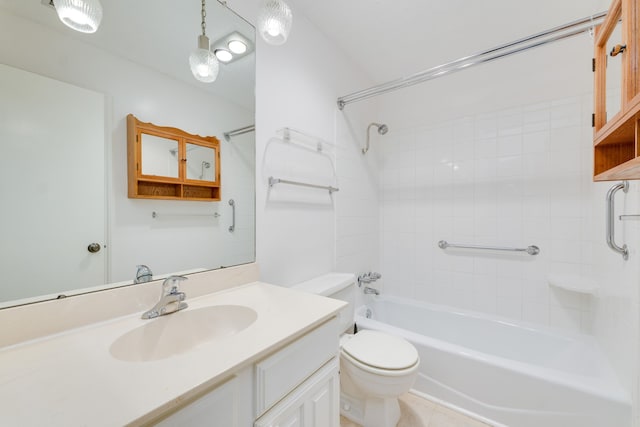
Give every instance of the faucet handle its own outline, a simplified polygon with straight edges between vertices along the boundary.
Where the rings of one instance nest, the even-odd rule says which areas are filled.
[[[144,265],[137,265],[136,268],[137,268],[136,275],[134,281],[135,284],[148,282],[152,280],[152,272],[150,268],[148,266]]]
[[[178,293],[179,289],[179,282],[186,280],[188,280],[188,278],[184,276],[172,275],[164,280],[162,285],[163,291],[163,295],[166,295]]]

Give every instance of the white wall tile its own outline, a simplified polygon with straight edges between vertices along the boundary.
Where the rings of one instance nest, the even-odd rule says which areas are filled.
[[[583,297],[552,293],[546,280],[549,274],[590,274],[594,260],[591,228],[590,155],[574,155],[581,145],[590,145],[591,133],[584,130],[582,112],[583,97],[573,97],[455,119],[432,126],[398,129],[400,140],[409,141],[414,134],[415,144],[404,143],[390,159],[381,162],[380,224],[383,232],[380,250],[382,267],[391,269],[392,276],[403,279],[402,290],[389,280],[385,281],[385,291],[394,294],[410,292],[408,283],[421,283],[412,292],[416,298],[500,315],[556,327],[582,331],[592,330],[592,307]],[[435,244],[442,239],[455,243],[488,244],[520,247],[535,244],[542,249],[538,257],[455,250],[441,251]],[[412,233],[419,233],[413,242],[407,241]],[[431,277],[432,285],[426,285],[425,277]]]
[[[538,303],[525,301],[523,305],[522,320],[533,323],[544,325],[549,325],[549,306],[544,303]]]
[[[563,307],[551,306],[549,308],[549,325],[556,328],[578,333],[581,332],[582,319],[582,315],[580,310]]]

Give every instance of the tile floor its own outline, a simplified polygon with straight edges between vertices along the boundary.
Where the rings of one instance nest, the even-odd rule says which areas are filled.
[[[430,401],[409,393],[400,397],[399,401],[401,410],[401,417],[397,427],[489,427],[489,425],[469,417]],[[341,427],[361,427],[358,425],[341,416]]]

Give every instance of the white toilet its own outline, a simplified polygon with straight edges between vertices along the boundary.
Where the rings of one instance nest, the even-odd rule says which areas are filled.
[[[372,330],[363,330],[354,335],[348,334],[353,326],[357,288],[354,274],[330,273],[297,285],[293,288],[316,294],[345,301],[349,303],[339,314],[340,330],[344,332],[340,339],[340,360],[341,414],[352,421],[367,427],[395,427],[400,417],[398,396],[408,391],[416,378],[420,362],[418,353],[414,346],[403,338]]]

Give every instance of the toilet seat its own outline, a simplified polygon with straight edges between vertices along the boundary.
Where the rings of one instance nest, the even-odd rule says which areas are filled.
[[[402,338],[386,334],[382,332],[370,330],[362,330],[343,343],[341,351],[343,356],[352,363],[362,369],[369,372],[392,376],[403,375],[408,371],[413,370],[419,362],[418,352],[412,344]]]

